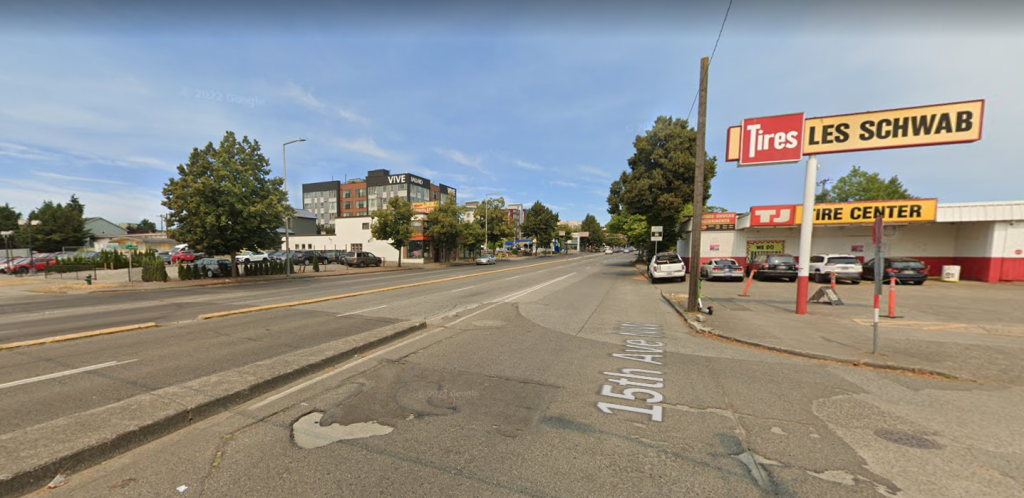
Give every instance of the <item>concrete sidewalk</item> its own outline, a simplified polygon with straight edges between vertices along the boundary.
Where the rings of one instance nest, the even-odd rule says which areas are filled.
[[[872,354],[872,285],[869,281],[859,286],[841,285],[837,289],[845,304],[841,306],[810,303],[808,316],[795,315],[795,284],[782,282],[755,282],[748,297],[741,297],[743,283],[703,283],[703,304],[714,308],[714,315],[702,315],[703,321],[682,311],[686,306],[686,284],[659,286],[666,300],[673,303],[694,329],[744,343],[802,356],[878,367],[945,375],[987,383],[1023,386],[1024,382],[1024,300],[1024,287],[970,282],[951,284],[932,281],[923,286],[898,286],[897,319],[881,318],[877,354]],[[886,314],[887,287],[883,294],[882,315]],[[811,284],[812,293],[819,285]]]

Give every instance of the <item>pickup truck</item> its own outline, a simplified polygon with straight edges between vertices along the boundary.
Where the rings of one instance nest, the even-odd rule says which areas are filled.
[[[660,279],[677,279],[682,282],[686,280],[685,266],[680,257],[673,253],[660,253],[651,259],[648,270],[648,276],[653,284]]]
[[[382,264],[382,258],[376,256],[369,252],[357,252],[351,253],[345,257],[345,264],[350,267],[381,266]]]

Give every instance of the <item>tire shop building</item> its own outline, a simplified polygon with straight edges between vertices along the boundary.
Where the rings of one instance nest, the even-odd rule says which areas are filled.
[[[1024,281],[1024,201],[1007,201],[952,203],[939,203],[935,198],[906,200],[815,204],[812,254],[852,254],[862,261],[873,259],[872,225],[876,216],[884,216],[883,250],[886,257],[911,257],[922,261],[929,266],[929,275],[941,276],[944,267],[959,266],[960,278],[993,283],[1003,281]],[[754,206],[747,213],[706,213],[702,222],[701,262],[719,258],[732,258],[745,266],[748,259],[759,253],[791,254],[799,258],[799,234],[802,206],[798,204]],[[677,244],[677,253],[693,268],[689,261],[691,220],[685,220],[680,229],[681,237]]]

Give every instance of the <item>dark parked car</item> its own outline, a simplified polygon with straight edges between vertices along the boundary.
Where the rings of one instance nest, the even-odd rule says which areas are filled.
[[[758,280],[763,280],[767,278],[772,278],[787,279],[794,282],[797,278],[797,263],[794,257],[788,254],[759,254],[749,260],[746,269],[746,275],[750,276],[755,269],[754,278]]]
[[[160,251],[162,252],[157,252],[157,255],[163,260],[165,264],[170,264],[171,262],[171,256],[170,252],[166,251]]]
[[[323,251],[324,256],[327,258],[330,263],[343,264],[343,259],[346,254],[344,251],[332,250]]]
[[[884,281],[888,283],[891,278],[895,277],[900,284],[911,284],[922,285],[928,278],[928,268],[926,264],[918,260],[910,258],[884,258],[885,265],[883,269]],[[875,260],[873,259],[862,264],[862,278],[865,280],[874,280],[875,274]]]
[[[216,277],[223,277],[231,275],[231,262],[229,259],[219,258],[203,258],[198,260],[195,264],[200,267],[204,275],[211,278]]]
[[[381,266],[382,264],[382,259],[369,252],[356,252],[351,254],[354,256],[346,256],[345,264],[350,267]]]

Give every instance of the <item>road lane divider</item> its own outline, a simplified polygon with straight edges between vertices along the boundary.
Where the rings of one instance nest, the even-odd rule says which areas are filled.
[[[110,334],[156,327],[158,325],[154,322],[146,322],[148,323],[137,324],[110,328],[78,333],[46,338],[0,345],[0,351],[10,349],[72,340]]]
[[[318,298],[260,306],[199,315],[197,319],[204,320],[248,313],[300,306],[378,293],[387,292],[409,288],[478,277],[487,275],[565,262],[561,260],[519,266],[510,268],[456,276],[433,280],[406,284],[343,294]]]
[[[135,362],[137,359],[122,361],[113,361],[95,365],[64,371],[6,383],[0,385],[0,389],[18,386],[32,383],[66,376],[119,365]]]
[[[387,307],[387,305],[383,305],[381,306],[377,306],[377,307],[360,310],[336,315],[337,317],[341,317],[355,314],[362,313],[368,311],[379,309]]]

